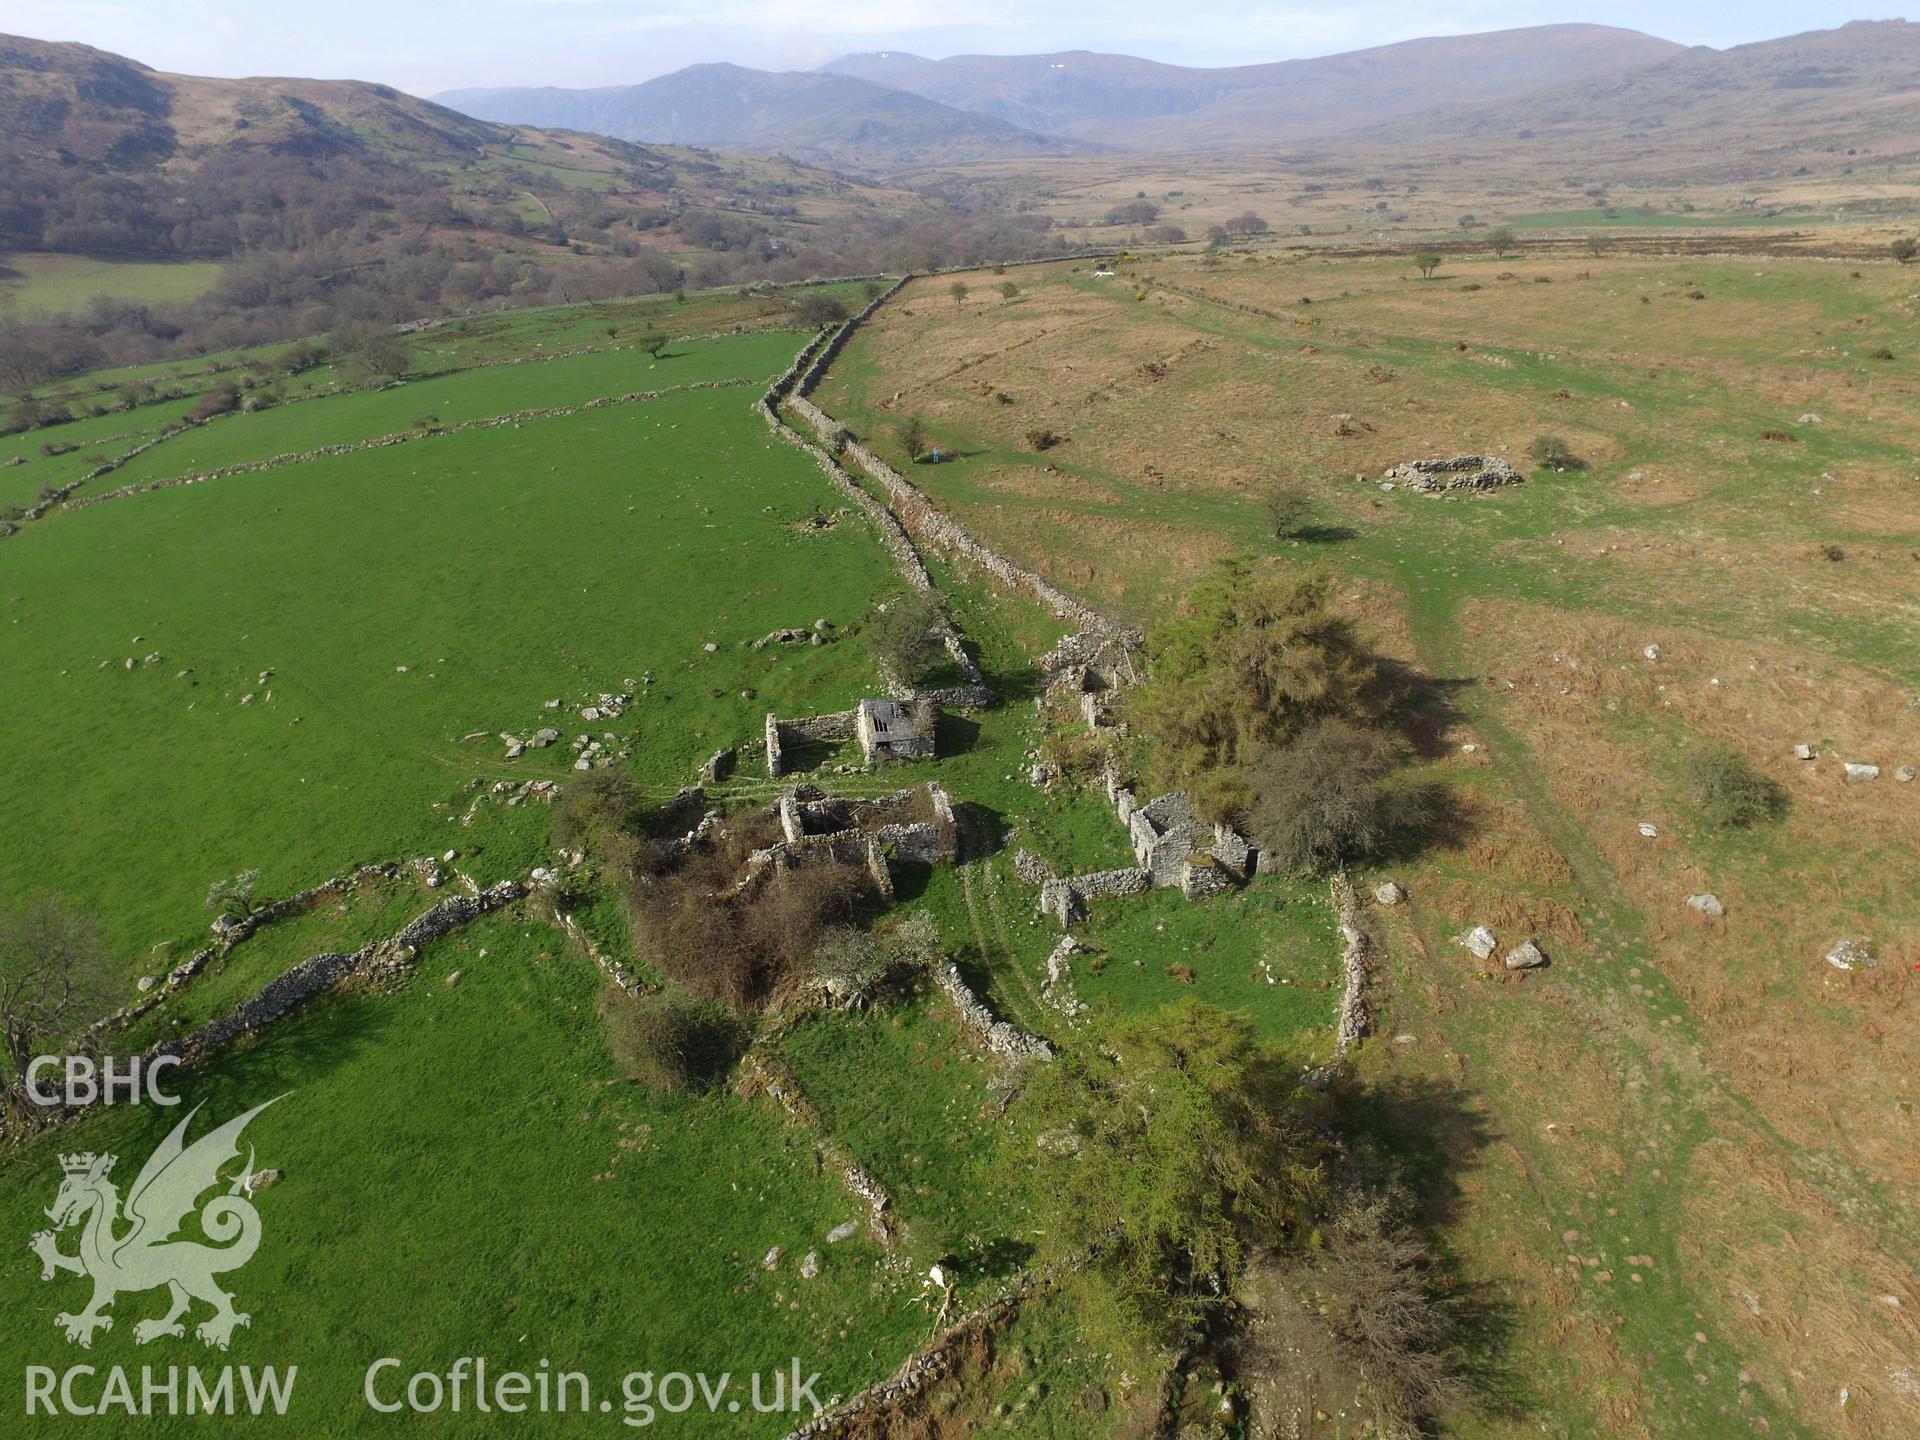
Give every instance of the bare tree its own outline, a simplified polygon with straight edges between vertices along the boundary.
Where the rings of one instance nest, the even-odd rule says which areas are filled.
[[[1276,482],[1269,485],[1262,494],[1261,501],[1272,535],[1279,539],[1294,539],[1306,524],[1312,512],[1311,502],[1302,492],[1289,486]]]
[[[261,872],[256,868],[242,872],[230,879],[216,881],[209,888],[205,903],[208,909],[223,917],[245,918],[253,913],[257,905],[255,893]]]
[[[6,1079],[7,1107],[23,1120],[38,1113],[26,1092],[27,1067],[35,1056],[64,1043],[70,1043],[115,993],[115,971],[96,925],[91,918],[45,896],[16,911],[0,911],[0,1040],[4,1041],[10,1072]]]
[[[351,321],[337,328],[329,337],[329,348],[334,355],[357,366],[370,381],[396,378],[404,374],[410,362],[409,346],[391,327],[368,321]]]

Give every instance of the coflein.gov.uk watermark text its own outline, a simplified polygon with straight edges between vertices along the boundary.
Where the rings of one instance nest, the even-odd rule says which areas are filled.
[[[804,1373],[796,1356],[787,1369],[738,1375],[734,1372],[636,1371],[625,1373],[609,1393],[581,1371],[553,1369],[545,1359],[532,1371],[492,1368],[483,1357],[460,1357],[444,1371],[418,1370],[408,1373],[399,1358],[383,1357],[366,1366],[360,1397],[376,1413],[398,1417],[446,1412],[471,1417],[511,1417],[529,1414],[605,1415],[630,1428],[643,1428],[691,1412],[713,1415],[819,1414],[824,1407],[816,1392],[820,1373]],[[25,1411],[28,1416],[167,1416],[288,1415],[300,1368],[229,1366],[206,1370],[191,1366],[83,1366],[26,1366]]]

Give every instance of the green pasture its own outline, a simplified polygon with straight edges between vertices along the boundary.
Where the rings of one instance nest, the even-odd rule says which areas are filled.
[[[855,622],[894,582],[883,552],[858,521],[819,530],[798,523],[840,503],[814,467],[768,434],[745,389],[720,389],[508,427],[472,431],[146,494],[48,517],[0,543],[0,668],[16,679],[0,695],[17,765],[49,783],[11,786],[0,804],[0,832],[12,838],[0,890],[8,901],[48,889],[102,915],[134,974],[148,945],[202,930],[200,898],[211,879],[257,866],[267,893],[286,893],[360,863],[459,845],[472,782],[565,777],[573,758],[565,743],[507,762],[496,731],[615,734],[648,788],[669,795],[714,748],[757,735],[764,713],[840,709],[876,683],[860,645],[751,650],[746,643],[780,626]],[[504,816],[478,868],[485,882],[526,871],[546,849],[545,814],[533,806]],[[630,677],[642,682],[639,701],[619,722],[582,725],[579,706]],[[225,421],[233,437],[283,415],[314,424],[356,395]],[[742,373],[757,376],[770,361],[764,336],[738,340]]]
[[[264,1234],[254,1261],[223,1279],[250,1320],[223,1356],[191,1338],[135,1344],[134,1322],[165,1310],[164,1292],[122,1293],[112,1311],[118,1322],[85,1352],[62,1338],[53,1315],[85,1305],[85,1282],[67,1273],[46,1284],[25,1245],[61,1180],[57,1151],[113,1151],[129,1177],[184,1111],[120,1106],[0,1155],[0,1201],[15,1220],[0,1289],[12,1319],[0,1344],[12,1387],[28,1365],[130,1366],[178,1364],[300,1367],[288,1419],[218,1420],[221,1433],[470,1435],[500,1414],[378,1415],[361,1398],[366,1366],[387,1355],[403,1360],[399,1378],[484,1354],[492,1370],[582,1370],[613,1411],[513,1417],[514,1435],[622,1434],[621,1378],[631,1372],[685,1370],[744,1375],[802,1361],[803,1373],[822,1372],[819,1398],[850,1392],[890,1371],[927,1328],[918,1278],[893,1271],[864,1234],[829,1246],[824,1236],[858,1210],[835,1177],[819,1171],[812,1142],[766,1101],[745,1102],[726,1092],[658,1099],[616,1076],[595,1010],[598,973],[551,929],[502,915],[426,949],[414,977],[397,993],[358,992],[327,1001],[182,1081],[186,1102],[206,1105],[192,1133],[282,1095],[245,1133],[256,1168],[278,1168],[285,1177],[257,1198]],[[777,1436],[795,1421],[745,1412],[665,1417],[680,1434]],[[124,1418],[25,1417],[15,1391],[10,1435],[126,1434]],[[160,1415],[141,1423],[143,1434],[204,1435],[207,1418]],[[817,1279],[799,1279],[798,1262],[811,1249],[822,1257]],[[777,1245],[784,1258],[771,1272],[760,1261]]]
[[[176,304],[194,300],[211,289],[219,279],[221,267],[215,262],[144,260],[105,260],[73,255],[32,253],[0,255],[0,314],[67,313],[83,310],[96,295],[137,304]]]

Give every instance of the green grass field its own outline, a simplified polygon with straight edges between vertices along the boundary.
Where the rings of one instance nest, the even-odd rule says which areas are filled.
[[[1763,258],[1485,256],[1451,260],[1427,282],[1402,258],[1343,260],[1310,254],[1236,263],[1162,256],[1100,281],[1068,267],[1023,275],[1017,298],[949,300],[942,280],[911,287],[839,358],[816,400],[902,468],[900,429],[916,415],[957,459],[910,472],[951,513],[1020,560],[1128,616],[1150,622],[1221,555],[1254,552],[1275,572],[1325,565],[1371,636],[1435,680],[1444,726],[1415,773],[1447,784],[1466,822],[1462,838],[1363,878],[1406,881],[1415,904],[1381,915],[1388,977],[1361,1067],[1377,1085],[1419,1084],[1459,1098],[1460,1114],[1396,1122],[1390,1142],[1418,1171],[1464,1285],[1491,1284],[1511,1306],[1488,1363],[1526,1356],[1503,1401],[1447,1417],[1459,1435],[1733,1433],[1757,1415],[1776,1433],[1817,1433],[1846,1377],[1897,1368],[1875,1276],[1912,1272],[1916,1184],[1909,1116],[1894,1097],[1913,1055],[1893,1020],[1906,980],[1845,981],[1820,960],[1836,934],[1868,934],[1912,978],[1911,790],[1844,785],[1839,758],[1915,759],[1914,396],[1910,278],[1896,266]],[[1172,900],[1095,906],[1085,937],[1112,956],[1073,962],[1080,997],[1130,1009],[1184,993],[1238,1007],[1262,958],[1285,980],[1274,1034],[1311,1034],[1335,957],[1325,899],[1262,884],[1226,912]],[[1728,835],[1700,823],[1682,773],[1685,757],[1708,743],[1732,743],[1791,797],[1784,822]],[[1529,475],[1512,490],[1437,500],[1379,483],[1400,460],[1473,451],[1507,455]],[[1035,995],[1046,935],[980,925],[994,998],[1032,1024],[1048,1023]],[[1473,964],[1454,937],[1481,922],[1547,937],[1553,968],[1521,983]],[[1314,524],[1297,544],[1273,539],[1259,497],[1277,480],[1308,496]],[[1818,1374],[1756,1316],[1822,1314]],[[1558,473],[1526,458],[1538,435],[1564,436],[1583,465]],[[1895,1434],[1914,1411],[1882,1386],[1859,1412]],[[1685,899],[1707,889],[1735,899],[1725,927],[1694,924]],[[954,914],[992,916],[979,882],[940,901]],[[1037,455],[1023,437],[1042,425],[1065,439]],[[1794,761],[1793,743],[1818,735],[1821,765]],[[1556,226],[1602,223],[1597,213],[1525,217]],[[1621,214],[1620,225],[1701,221]]]
[[[582,1370],[615,1412],[525,1417],[515,1433],[568,1436],[620,1432],[621,1378],[634,1371],[732,1371],[770,1371],[800,1356],[805,1372],[822,1371],[822,1401],[889,1371],[925,1326],[916,1280],[893,1273],[864,1237],[826,1245],[825,1232],[856,1214],[853,1200],[815,1166],[812,1148],[768,1107],[719,1094],[657,1102],[616,1079],[594,1011],[595,973],[548,928],[499,917],[428,950],[418,976],[398,995],[349,995],[320,1007],[195,1077],[190,1095],[221,1119],[284,1093],[247,1131],[259,1165],[282,1169],[285,1179],[259,1198],[265,1236],[257,1260],[226,1281],[252,1320],[224,1359],[300,1369],[290,1419],[220,1423],[251,1434],[294,1426],[301,1435],[473,1434],[474,1414],[393,1417],[373,1413],[360,1397],[365,1367],[386,1355],[403,1360],[398,1379],[484,1353],[494,1368]],[[82,1356],[57,1336],[52,1313],[85,1301],[73,1276],[45,1285],[24,1251],[0,1270],[0,1293],[17,1318],[1,1343],[12,1374],[28,1364],[117,1364],[218,1362],[196,1342],[136,1346],[133,1321],[164,1309],[163,1294],[122,1295],[117,1326]],[[60,1178],[55,1149],[116,1150],[131,1168],[182,1112],[123,1108],[0,1156],[0,1187],[13,1214],[49,1202]],[[684,1433],[780,1435],[793,1418],[727,1415],[676,1418]],[[77,1420],[12,1418],[9,1433],[33,1437],[72,1433]],[[142,1428],[160,1435],[205,1434],[206,1418],[153,1418]],[[794,1269],[809,1248],[824,1256],[819,1278],[801,1282]],[[787,1255],[775,1273],[759,1263],[774,1245]]]
[[[83,310],[97,294],[132,303],[177,304],[196,299],[215,286],[222,268],[215,262],[175,261],[112,261],[62,254],[15,254],[0,256],[0,314],[67,313]]]
[[[903,584],[873,533],[805,456],[770,436],[751,402],[806,338],[784,327],[783,300],[718,293],[460,319],[418,336],[406,384],[360,391],[325,367],[277,383],[299,398],[183,431],[97,483],[98,492],[406,432],[414,439],[55,510],[0,542],[0,712],[20,778],[0,799],[0,905],[52,893],[99,917],[125,981],[171,969],[206,941],[208,883],[257,866],[265,895],[283,895],[370,861],[446,855],[447,888],[428,890],[412,868],[264,927],[106,1043],[115,1054],[168,1043],[221,1016],[301,960],[383,939],[444,896],[556,863],[546,807],[499,804],[490,785],[571,776],[574,734],[606,735],[649,799],[666,800],[722,745],[746,747],[716,802],[745,809],[777,794],[752,753],[765,715],[839,710],[880,683],[858,626]],[[285,1091],[247,1138],[284,1179],[260,1196],[267,1240],[230,1286],[253,1319],[225,1359],[301,1369],[291,1413],[301,1435],[359,1437],[395,1427],[360,1400],[366,1366],[391,1354],[405,1375],[485,1354],[491,1367],[583,1371],[614,1409],[525,1420],[514,1434],[605,1434],[621,1421],[620,1378],[631,1371],[723,1371],[820,1370],[822,1400],[888,1375],[934,1325],[921,1276],[941,1260],[971,1305],[1019,1269],[1042,1236],[1006,1109],[1019,1094],[924,981],[855,1015],[813,1015],[764,1038],[820,1114],[819,1134],[727,1089],[663,1096],[621,1079],[596,1010],[600,973],[532,905],[492,916],[428,947],[396,990],[348,989],[181,1078],[218,1120]],[[1044,961],[1058,934],[1010,868],[1015,843],[1072,872],[1127,862],[1126,836],[1101,796],[1027,784],[1039,655],[1064,633],[1051,616],[935,558],[935,579],[1003,703],[942,721],[940,759],[904,771],[818,778],[854,795],[939,779],[985,842],[964,864],[901,877],[902,915],[930,914],[946,947],[999,1012],[1070,1047],[1097,1033],[1041,1001]],[[1074,975],[1096,1016],[1142,1013],[1194,995],[1236,1010],[1302,1065],[1330,1047],[1335,949],[1320,891],[1268,882],[1200,907],[1167,893],[1102,907],[1086,930],[1104,962]],[[0,1293],[21,1319],[0,1346],[5,1366],[213,1362],[197,1343],[134,1341],[162,1297],[125,1295],[90,1352],[68,1348],[52,1316],[81,1304],[72,1275],[44,1285],[24,1246],[60,1179],[60,1152],[113,1151],[131,1171],[181,1112],[116,1108],[0,1154],[0,1209],[24,1217]],[[57,393],[85,410],[152,383],[170,398],[1,441],[0,500],[59,483],[169,427],[204,389],[285,347],[64,381]],[[1076,1395],[1121,1385],[1113,1356],[1075,1353],[1069,1300],[1047,1298],[1019,1323],[1008,1410],[1062,1433],[1101,1433]],[[859,1160],[892,1194],[899,1246],[825,1237],[863,1208],[818,1156],[824,1138]],[[655,979],[610,888],[592,887],[574,916],[602,950]],[[658,398],[441,435],[437,427],[655,389]],[[780,1435],[794,1416],[672,1416],[685,1433]],[[584,722],[579,708],[632,678],[638,698],[619,720]],[[751,648],[767,631],[830,620],[832,644]],[[564,743],[508,760],[500,736],[553,724]],[[406,1433],[470,1435],[471,1415],[406,1418]],[[678,337],[656,361],[632,342],[655,327]],[[205,1433],[184,1416],[147,1424],[156,1436]],[[74,1422],[33,1418],[19,1434],[67,1434]]]
[[[28,683],[7,688],[8,726],[29,737],[22,762],[66,776],[61,786],[10,790],[4,829],[38,841],[6,867],[9,898],[48,888],[104,912],[128,952],[199,929],[198,898],[213,877],[256,866],[282,894],[365,860],[437,851],[457,842],[468,781],[563,775],[572,758],[563,746],[506,763],[494,733],[548,724],[547,699],[569,702],[650,675],[642,701],[618,726],[647,785],[669,794],[713,748],[755,732],[766,709],[834,709],[874,683],[859,647],[752,652],[743,643],[781,625],[855,621],[891,581],[880,551],[857,525],[804,533],[793,524],[835,500],[816,472],[766,434],[743,389],[718,389],[500,429],[478,430],[113,501],[30,525],[0,552],[9,590],[5,664]],[[220,440],[223,463],[386,432],[423,404],[412,392],[433,386],[445,419],[570,398],[554,381],[572,366],[579,399],[630,387],[629,354],[489,369],[375,394],[349,394],[223,420],[148,452],[159,474],[170,448]],[[790,335],[711,341],[659,364],[675,378],[765,377]],[[524,871],[544,842],[542,819],[501,829],[479,866],[489,879]],[[45,723],[64,706],[89,713],[85,727]],[[129,890],[115,877],[137,869],[143,882]],[[685,578],[657,584],[659,566]]]

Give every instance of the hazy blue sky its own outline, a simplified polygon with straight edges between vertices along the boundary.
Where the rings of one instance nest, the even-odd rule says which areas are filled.
[[[90,43],[171,71],[217,75],[278,74],[378,80],[423,94],[457,86],[499,84],[602,85],[637,81],[703,60],[726,60],[771,68],[807,68],[848,50],[903,49],[926,55],[1090,49],[1130,53],[1185,64],[1214,65],[1313,56],[1409,38],[1567,21],[1604,23],[1718,47],[1832,26],[1863,15],[1847,0],[1440,0],[1418,5],[1372,0],[1307,0],[1303,3],[1153,0],[0,0],[0,32]]]

